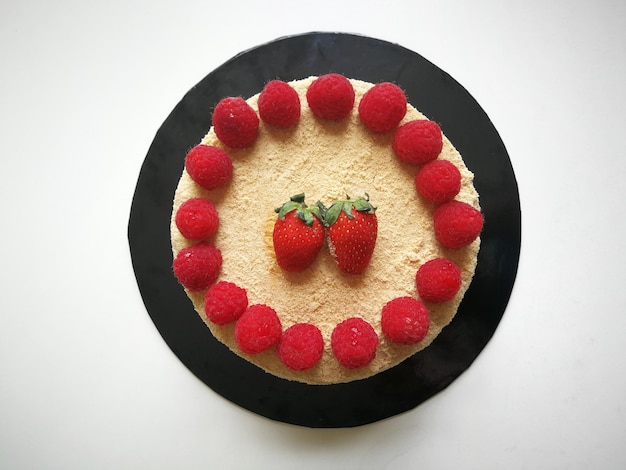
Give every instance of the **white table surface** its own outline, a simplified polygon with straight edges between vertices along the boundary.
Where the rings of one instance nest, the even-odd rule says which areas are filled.
[[[625,275],[624,218],[626,99],[626,4],[622,1],[377,1],[258,2],[126,1],[0,2],[0,195],[3,206],[0,312],[0,469],[164,468],[356,468],[497,469],[626,468]],[[409,413],[354,429],[310,429],[270,421],[229,403],[193,376],[164,344],[145,310],[133,275],[126,233],[132,196],[141,165],[156,131],[182,96],[205,75],[237,53],[282,36],[313,31],[353,32],[397,43],[424,56],[458,80],[486,110],[507,147],[518,180],[523,216],[522,256],[513,295],[496,334],[471,368],[448,388]]]

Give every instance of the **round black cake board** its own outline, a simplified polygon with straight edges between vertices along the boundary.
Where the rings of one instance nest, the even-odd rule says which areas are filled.
[[[209,74],[184,96],[159,129],[143,163],[132,203],[128,231],[132,262],[140,292],[148,312],[165,342],[188,369],[213,390],[231,402],[270,419],[302,426],[334,428],[364,425],[411,410],[446,387],[469,367],[494,334],[507,305],[517,272],[521,240],[521,216],[516,179],[505,147],[487,115],[465,89],[446,73],[416,53],[395,44],[363,36],[339,33],[310,33],[280,39],[239,54]],[[268,81],[278,78],[286,81],[333,72],[371,82],[392,81],[403,87],[410,103],[440,125],[443,131],[461,153],[469,169],[474,172],[485,222],[475,277],[453,321],[428,348],[409,358],[396,367],[370,378],[345,384],[314,386],[289,381],[270,375],[236,355],[212,336],[173,275],[169,228],[173,196],[184,165],[184,158],[188,150],[199,142],[211,125],[211,113],[217,102],[225,96],[250,96],[259,92]]]

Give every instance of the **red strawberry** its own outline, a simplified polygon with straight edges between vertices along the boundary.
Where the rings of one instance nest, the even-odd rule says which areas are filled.
[[[278,265],[284,270],[292,272],[302,272],[312,264],[324,243],[324,228],[320,218],[320,206],[308,206],[304,202],[305,197],[303,193],[294,196],[280,207],[276,209],[278,216],[275,222],[273,233],[273,244]]]
[[[370,262],[376,242],[378,224],[375,209],[369,201],[369,197],[366,193],[365,197],[335,201],[325,212],[324,219],[327,228],[329,247],[341,271],[351,274],[361,274]]]

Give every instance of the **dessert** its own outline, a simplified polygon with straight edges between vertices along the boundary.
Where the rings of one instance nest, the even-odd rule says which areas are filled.
[[[373,84],[332,74],[289,82],[271,81],[260,93],[247,99],[227,96],[215,106],[212,128],[197,146],[190,150],[174,197],[171,224],[173,270],[199,315],[216,338],[237,354],[277,377],[313,384],[330,384],[362,379],[384,371],[431,344],[434,339],[453,318],[472,279],[476,266],[483,220],[472,174],[455,148],[436,125],[407,102],[401,88],[391,83]],[[208,200],[219,216],[201,214],[197,199]],[[422,171],[428,164],[447,161],[447,167]],[[209,234],[199,241],[195,233]]]

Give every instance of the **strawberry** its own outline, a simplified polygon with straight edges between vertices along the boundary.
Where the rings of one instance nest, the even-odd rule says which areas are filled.
[[[365,197],[335,201],[324,213],[324,219],[327,230],[329,248],[335,259],[341,271],[351,274],[361,274],[370,262],[376,242],[378,225],[375,212],[376,208],[369,203],[369,197],[366,193]]]
[[[275,210],[278,214],[273,231],[273,242],[277,263],[282,269],[292,272],[301,272],[308,268],[314,261],[324,243],[324,227],[320,218],[320,206],[316,205],[309,207],[304,203],[305,195],[304,193],[293,196],[280,207]]]

